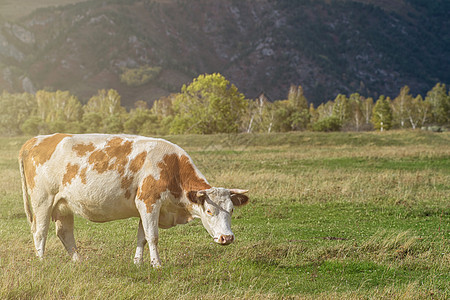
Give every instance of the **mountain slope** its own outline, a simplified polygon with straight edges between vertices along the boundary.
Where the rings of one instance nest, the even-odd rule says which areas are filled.
[[[450,83],[450,34],[449,30],[450,6],[448,1],[435,1],[431,4],[423,0],[379,2],[376,7],[370,0],[351,1],[301,0],[258,1],[208,0],[124,1],[93,1],[55,8],[41,9],[15,23],[4,21],[0,28],[0,87],[13,91],[45,88],[68,89],[85,101],[100,88],[116,88],[122,96],[124,105],[130,106],[137,100],[151,101],[172,92],[178,92],[182,84],[202,73],[220,72],[250,98],[263,91],[273,100],[285,98],[290,84],[302,84],[308,99],[316,104],[333,98],[339,93],[359,92],[367,96],[389,95],[394,97],[403,85],[409,85],[414,93],[425,93],[437,82]],[[161,71],[152,79],[139,86],[131,86],[121,82],[120,77],[124,72],[142,66],[159,67]]]

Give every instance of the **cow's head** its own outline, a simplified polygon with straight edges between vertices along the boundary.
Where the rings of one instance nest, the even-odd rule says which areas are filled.
[[[188,193],[189,200],[198,205],[193,205],[193,216],[201,219],[205,228],[214,239],[214,241],[222,245],[228,245],[234,241],[234,235],[231,229],[231,214],[232,216],[234,206],[241,206],[246,204],[249,199],[245,194],[247,190],[228,189],[222,188],[211,188],[206,190],[196,191],[192,191]]]

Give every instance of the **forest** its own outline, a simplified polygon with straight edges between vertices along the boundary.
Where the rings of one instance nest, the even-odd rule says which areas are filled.
[[[438,83],[425,95],[412,95],[408,86],[404,86],[394,99],[382,95],[377,99],[367,98],[357,93],[348,95],[340,94],[334,99],[323,103],[316,107],[305,97],[302,86],[292,85],[288,91],[286,99],[270,101],[263,93],[256,99],[248,99],[220,73],[200,75],[188,85],[184,85],[179,93],[175,93],[157,100],[149,107],[145,99],[135,102],[134,108],[127,110],[121,103],[121,95],[114,89],[100,90],[84,104],[75,96],[68,91],[59,91],[39,90],[35,94],[25,93],[9,93],[5,91],[0,95],[0,135],[7,136],[46,134],[57,132],[84,133],[96,132],[105,133],[124,133],[144,135],[189,134],[284,132],[309,130],[314,131],[361,131],[418,128],[445,130],[450,123],[450,92],[444,83]]]

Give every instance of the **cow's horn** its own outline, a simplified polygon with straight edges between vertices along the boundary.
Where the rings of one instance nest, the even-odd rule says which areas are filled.
[[[248,190],[238,189],[229,189],[230,193],[233,194],[244,194],[248,193]]]
[[[205,197],[206,195],[206,191],[202,190],[201,191],[197,191],[196,196],[199,198]]]

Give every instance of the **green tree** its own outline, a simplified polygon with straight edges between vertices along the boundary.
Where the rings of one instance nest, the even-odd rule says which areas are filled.
[[[375,104],[373,108],[372,119],[372,123],[375,129],[377,129],[381,131],[388,130],[391,128],[392,124],[392,117],[391,102],[389,97],[387,98],[383,95],[381,95]]]
[[[176,94],[171,94],[168,96],[166,96],[155,101],[154,102],[151,109],[151,114],[152,118],[156,116],[156,120],[153,123],[147,122],[144,125],[146,134],[155,133],[161,135],[169,134],[172,122],[175,116],[175,113],[173,108],[173,104],[176,98]]]
[[[201,75],[197,78],[188,86],[184,85],[180,94],[177,95],[174,101],[173,106],[175,117],[171,124],[171,132],[174,133],[230,133],[237,132],[240,126],[241,118],[244,113],[247,106],[247,102],[243,94],[239,92],[237,88],[220,74],[216,73],[208,75]]]
[[[318,116],[318,120],[325,118],[330,117],[333,115],[334,102],[330,100],[325,103],[322,103],[317,107],[316,112]]]
[[[82,119],[82,123],[87,133],[104,132],[103,129],[103,119],[99,112],[88,112],[83,115]]]
[[[335,108],[334,110],[335,105],[334,101],[330,100],[325,103],[321,103],[314,112],[314,122],[310,124],[313,131],[337,131],[342,128],[342,124],[339,117],[335,116]]]
[[[318,121],[320,116],[318,111],[314,107],[313,103],[311,103],[309,109],[310,118],[310,122],[309,127],[310,127],[315,123]]]
[[[344,124],[349,120],[350,116],[350,104],[349,100],[346,96],[342,94],[338,94],[335,100],[334,101],[333,112],[333,116],[336,116],[342,124]]]
[[[273,131],[274,125],[276,122],[276,112],[277,106],[275,101],[275,103],[271,102],[267,102],[262,111],[263,113],[263,120],[262,124],[263,132],[271,133]]]
[[[121,114],[125,112],[125,109],[121,105],[121,97],[117,91],[113,89],[107,91],[103,89],[97,92],[97,94],[91,97],[88,102],[83,108],[84,112],[87,113],[95,112],[105,117],[117,114]]]
[[[358,94],[360,93],[354,93],[350,95],[349,100],[349,118],[348,123],[351,128],[357,131],[361,130],[362,126],[364,123],[363,106],[365,99],[365,98],[360,95]]]
[[[161,126],[162,124],[158,121],[158,117],[154,114],[153,114],[151,110],[142,108],[138,108],[131,111],[128,119],[124,124],[124,128],[125,132],[134,134],[145,135],[162,134],[164,130],[162,130]]]
[[[35,135],[47,133],[49,132],[48,125],[38,116],[33,115],[35,116],[31,116],[27,119],[25,121],[21,126],[21,128],[22,132],[28,135]]]
[[[289,100],[280,100],[274,102],[272,106],[273,118],[271,129],[276,132],[286,132],[290,131],[295,130],[295,120],[293,114],[295,112]]]
[[[90,98],[87,104],[83,108],[84,112],[83,121],[83,125],[86,129],[87,132],[94,132],[117,133],[123,131],[123,124],[127,118],[127,114],[125,108],[121,106],[121,97],[117,91],[113,89],[107,90],[98,90],[97,94]]]
[[[412,95],[410,93],[410,88],[407,86],[403,86],[405,87],[402,87],[398,96],[393,100],[392,104],[393,116],[394,124],[396,124],[401,127],[399,128],[404,128],[405,124],[408,119],[407,106],[410,105],[413,99]]]
[[[247,110],[247,114],[243,117],[244,131],[249,133],[252,132],[268,132],[277,131],[273,129],[277,126],[277,117],[278,101],[272,102],[268,101],[264,94],[261,94],[257,99],[249,101]]]
[[[48,128],[48,133],[55,132],[65,132],[74,130],[79,133],[81,129],[80,122],[82,118],[82,106],[78,99],[68,91],[61,91],[59,90],[55,92],[41,90],[36,93],[37,112],[37,116],[47,124],[47,126],[41,128]]]
[[[268,109],[266,115],[270,121],[269,131],[284,132],[291,131],[304,130],[308,128],[311,119],[310,110],[306,97],[304,96],[302,87],[291,85],[288,95],[287,100],[282,100],[276,101],[269,106],[266,105]]]
[[[439,125],[450,125],[450,90],[448,94],[447,91],[446,84],[438,83],[427,93],[425,100],[431,104],[432,122],[433,122]]]
[[[415,129],[419,126],[423,126],[428,118],[430,114],[431,109],[431,105],[428,101],[424,101],[421,95],[419,95],[416,97],[411,99],[406,108],[406,114],[410,123],[412,128]]]
[[[152,113],[158,117],[161,120],[165,118],[170,116],[174,116],[174,113],[173,104],[177,96],[176,94],[170,94],[170,95],[159,99],[154,101],[154,102],[151,109]]]
[[[288,95],[288,104],[289,104],[287,108],[288,112],[288,120],[290,123],[291,130],[302,130],[306,129],[310,121],[311,116],[309,110],[308,102],[304,94],[303,88],[299,85],[300,86],[291,85]]]
[[[370,98],[366,98],[362,103],[361,109],[361,113],[362,113],[366,128],[370,126],[371,126],[371,121],[373,108],[374,104],[373,102],[373,98],[369,97]]]
[[[125,118],[125,115],[114,114],[109,116],[105,119],[103,121],[103,131],[107,133],[119,133],[123,132],[124,128],[123,126]]]
[[[36,93],[37,110],[37,115],[41,117],[41,119],[48,123],[60,121],[61,122],[71,122],[80,121],[82,114],[82,108],[81,104],[77,98],[68,91],[60,91],[52,92],[41,90]]]
[[[264,94],[261,94],[258,98],[254,100],[250,100],[247,109],[247,114],[243,117],[245,132],[249,133],[254,132],[264,132],[268,130],[265,123],[265,119],[267,108],[270,104]]]
[[[35,113],[36,109],[36,103],[35,99],[33,95],[27,93],[17,94],[11,94],[4,91],[0,96],[0,134],[5,135],[17,135],[22,133],[21,126],[31,115]]]

